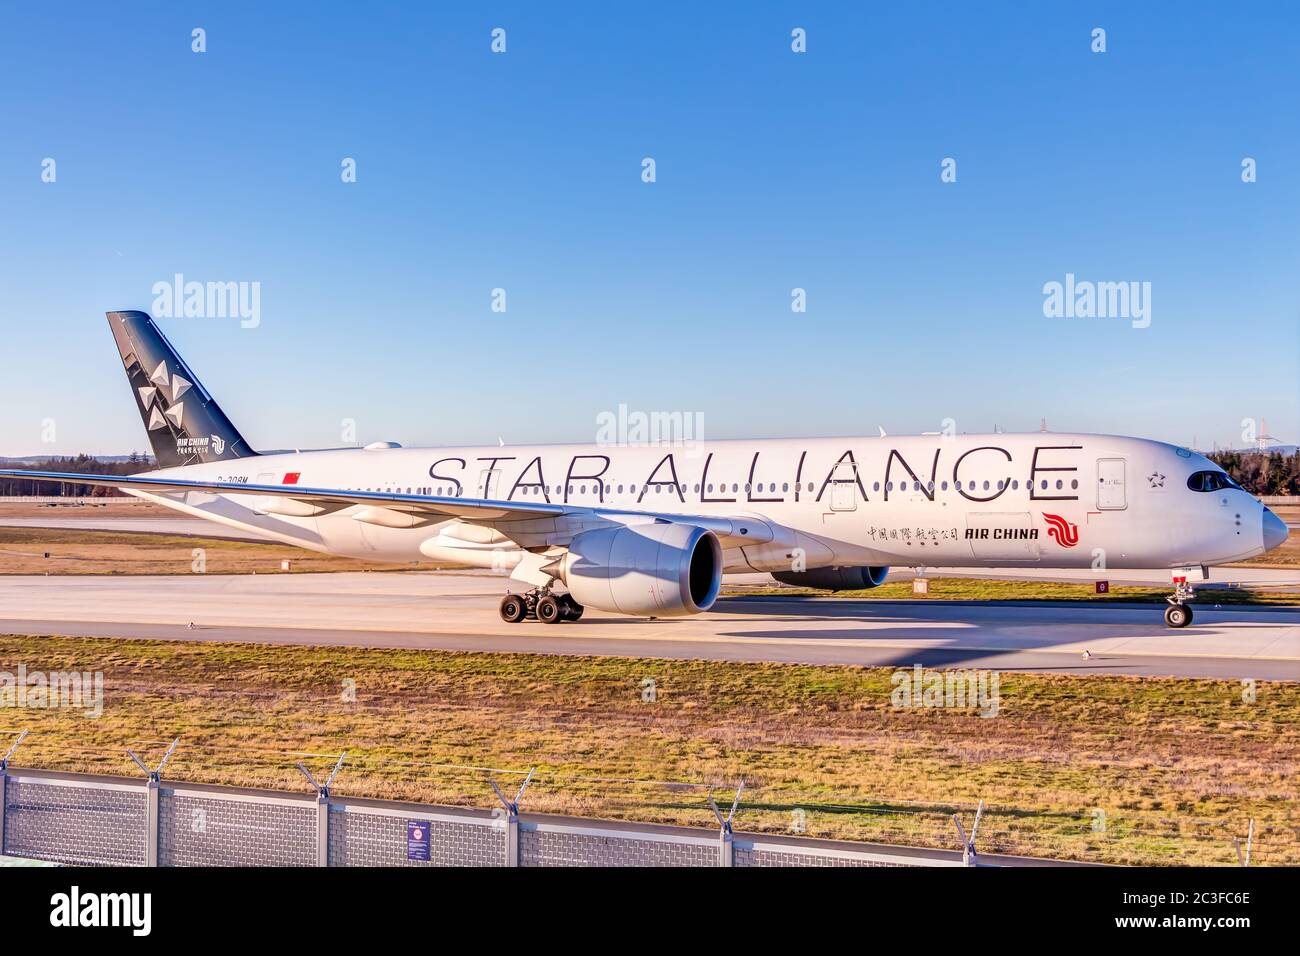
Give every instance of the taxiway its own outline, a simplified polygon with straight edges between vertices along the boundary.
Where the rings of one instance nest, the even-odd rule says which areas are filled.
[[[1178,631],[1164,627],[1160,605],[1106,605],[1077,602],[992,603],[927,600],[886,601],[787,596],[723,597],[711,612],[686,619],[635,619],[589,610],[581,621],[555,625],[503,623],[497,613],[497,601],[513,582],[486,572],[360,572],[324,574],[125,576],[16,576],[0,578],[0,632],[248,642],[889,666],[971,667],[1058,672],[1300,680],[1300,608],[1197,605],[1194,625]]]

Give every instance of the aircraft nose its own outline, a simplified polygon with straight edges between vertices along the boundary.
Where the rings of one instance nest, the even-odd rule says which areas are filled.
[[[1262,520],[1263,544],[1266,551],[1279,547],[1287,540],[1289,533],[1287,525],[1272,511],[1266,507],[1263,509]]]

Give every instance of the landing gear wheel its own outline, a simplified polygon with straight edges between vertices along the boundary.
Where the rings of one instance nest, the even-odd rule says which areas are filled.
[[[554,624],[562,621],[563,615],[560,603],[556,598],[550,595],[545,595],[538,599],[535,609],[536,616],[541,623]]]
[[[525,599],[518,595],[510,594],[503,598],[500,604],[500,614],[503,620],[508,623],[517,623],[523,620],[527,613],[527,605]]]
[[[562,613],[565,620],[575,621],[579,620],[582,616],[584,609],[570,594],[564,594],[558,599],[561,605]]]
[[[1189,605],[1171,604],[1166,608],[1164,616],[1167,625],[1172,628],[1183,628],[1190,624],[1193,619],[1192,609]]]

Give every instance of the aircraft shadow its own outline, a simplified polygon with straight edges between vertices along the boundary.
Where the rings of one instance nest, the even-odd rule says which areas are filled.
[[[913,615],[894,603],[879,604],[863,601],[792,596],[772,598],[733,597],[718,601],[709,613],[740,618],[796,619],[820,623],[872,622],[873,628],[831,627],[800,631],[786,627],[770,630],[721,631],[718,635],[740,639],[769,639],[787,642],[852,640],[858,642],[911,640],[937,642],[937,646],[912,648],[861,647],[861,663],[869,666],[996,667],[1000,660],[1017,670],[1074,671],[1105,671],[1115,666],[1103,653],[1082,661],[1074,650],[1058,650],[1059,645],[1116,636],[1136,639],[1168,636],[1159,604],[1144,609],[1110,608],[1100,615],[1096,606],[1051,605],[1052,622],[1016,621],[1026,608],[963,600],[943,603],[944,620],[934,621],[920,615],[937,610],[934,604],[917,605]],[[1031,665],[1012,661],[1017,655],[1048,654],[1075,659],[1073,664]],[[987,628],[997,630],[989,639],[1003,647],[995,650],[963,644],[981,644],[980,633]],[[1132,612],[1151,615],[1149,625],[1132,620]],[[963,611],[983,611],[974,621],[965,617]],[[1195,623],[1185,633],[1195,633]],[[955,636],[954,624],[962,630]]]

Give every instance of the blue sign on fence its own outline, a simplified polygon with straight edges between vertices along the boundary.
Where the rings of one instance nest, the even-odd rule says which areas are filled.
[[[426,862],[430,861],[430,843],[429,826],[426,821],[408,820],[407,825],[407,846],[408,860]]]

